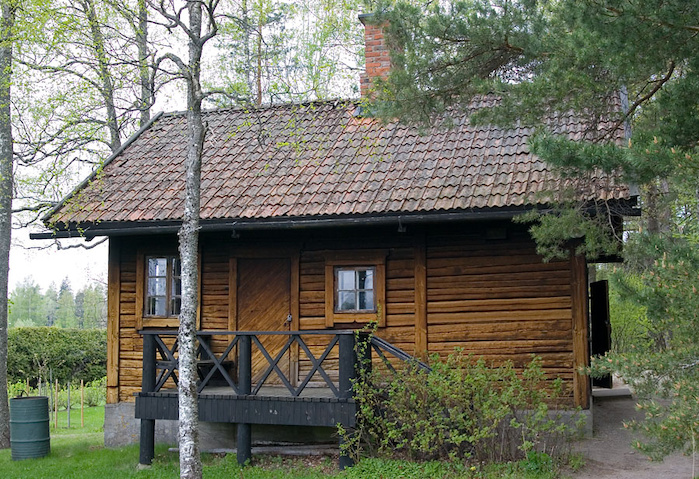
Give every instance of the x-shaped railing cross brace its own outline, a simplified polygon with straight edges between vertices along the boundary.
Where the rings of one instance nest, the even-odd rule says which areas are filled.
[[[200,347],[213,362],[212,368],[201,382],[197,389],[198,394],[202,391],[206,385],[213,376],[217,370],[220,371],[223,377],[236,394],[239,394],[239,389],[230,376],[222,364],[224,360],[232,350],[237,343],[240,336],[235,336],[224,352],[218,358],[206,342],[208,341],[203,341],[200,335],[199,340]]]

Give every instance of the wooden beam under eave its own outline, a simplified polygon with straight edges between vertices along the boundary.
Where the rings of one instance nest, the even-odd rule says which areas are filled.
[[[585,409],[590,407],[591,386],[589,375],[581,374],[579,370],[589,365],[588,322],[588,297],[587,266],[584,256],[571,253],[571,286],[573,341],[574,370],[573,385],[575,405]]]
[[[424,234],[420,234],[415,238],[414,251],[415,262],[414,265],[415,323],[415,354],[423,361],[427,359],[428,353],[428,336],[427,313],[427,279],[426,256],[426,247]]]
[[[291,254],[290,263],[290,312],[292,319],[290,329],[296,331],[300,330],[300,247]],[[290,369],[290,375],[292,386],[298,386],[299,356],[299,347],[298,343],[294,343],[291,348]]]
[[[119,238],[111,237],[109,241],[108,266],[108,305],[107,310],[108,314],[107,323],[107,394],[106,401],[110,404],[116,404],[119,400],[119,359],[120,337],[120,292],[121,288],[120,275],[120,242]]]
[[[237,269],[237,257],[230,257],[229,262],[228,298],[228,331],[237,331],[237,277],[238,276]]]

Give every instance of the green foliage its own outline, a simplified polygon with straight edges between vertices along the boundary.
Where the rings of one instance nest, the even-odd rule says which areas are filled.
[[[699,321],[699,255],[696,244],[685,239],[642,235],[629,242],[629,249],[634,250],[634,258],[646,260],[628,264],[627,278],[618,281],[626,298],[644,307],[645,315],[637,325],[642,328],[645,340],[636,345],[593,362],[593,372],[601,374],[611,372],[621,375],[641,398],[641,407],[646,413],[646,420],[631,425],[646,434],[646,439],[637,443],[637,447],[652,457],[660,458],[676,449],[692,450],[699,438],[698,418],[699,414]]]
[[[608,220],[604,212],[600,211],[596,214],[591,214],[589,210],[573,206],[567,208],[563,206],[558,208],[553,212],[542,213],[537,211],[533,211],[514,218],[517,223],[533,223],[529,230],[537,246],[537,252],[547,261],[558,258],[567,259],[572,249],[577,254],[584,255],[588,258],[595,258],[606,255],[613,256],[618,254],[620,250],[620,241],[610,229]]]
[[[487,366],[485,362],[456,352],[443,361],[433,358],[432,371],[427,373],[415,367],[408,367],[388,376],[376,371],[359,379],[355,386],[355,390],[359,412],[359,420],[356,432],[340,430],[340,434],[345,437],[347,451],[356,456],[363,452],[392,457],[400,456],[411,459],[424,460],[448,459],[455,462],[475,464],[508,461],[523,458],[532,451],[555,455],[565,452],[566,439],[575,431],[549,410],[548,403],[560,397],[562,385],[559,380],[547,382],[539,360],[535,359],[519,374],[510,362],[498,368]]]
[[[219,52],[215,67],[207,77],[210,89],[226,91],[227,97],[215,97],[217,106],[243,105],[247,106],[289,101],[296,102],[327,98],[350,97],[356,80],[353,66],[357,63],[362,31],[357,19],[361,3],[356,0],[307,0],[292,3],[275,0],[248,0],[230,6],[221,21],[218,38]]]
[[[444,479],[470,477],[471,470],[462,464],[444,461],[430,461],[417,463],[410,461],[386,458],[365,458],[353,467],[346,470],[341,476],[350,479],[374,479],[389,478],[422,479],[442,478]]]
[[[608,268],[601,264],[597,271],[597,280],[608,279],[610,283],[609,294],[609,302],[612,333],[612,352],[623,353],[649,351],[652,346],[652,340],[648,332],[649,325],[647,317],[646,309],[634,296],[636,290],[642,287],[640,276],[615,267]]]
[[[74,298],[70,284],[67,278],[64,278],[61,284],[58,297],[55,326],[65,328],[77,328],[77,319],[75,313],[75,303]]]
[[[531,473],[535,473],[539,474],[544,473],[552,469],[553,465],[553,459],[548,453],[532,450],[531,450],[526,453],[526,457],[521,463],[524,470]]]
[[[92,329],[106,327],[106,288],[99,284],[86,286],[80,289],[73,295],[71,286],[67,279],[64,279],[59,291],[53,283],[43,294],[38,284],[30,276],[15,287],[10,296],[11,304],[8,313],[8,323],[10,327],[53,326],[68,328]]]
[[[41,388],[35,387],[31,387],[27,388],[26,382],[17,382],[8,385],[8,397],[17,397],[21,395],[36,396],[46,396],[50,397],[50,407],[53,411],[53,404],[55,393],[55,384],[42,383]],[[89,407],[104,406],[106,403],[106,377],[101,378],[84,384],[83,392],[84,396],[84,406]],[[80,392],[80,382],[71,382],[71,408],[79,408],[81,399]],[[59,410],[64,410],[67,408],[68,398],[67,383],[65,384],[59,384],[58,404]]]
[[[46,302],[39,285],[35,283],[33,279],[26,278],[16,286],[10,295],[10,307],[8,313],[8,322],[10,326],[20,327],[21,326],[47,326]]]
[[[106,376],[106,332],[102,330],[74,330],[43,327],[39,328],[15,328],[8,331],[8,382],[22,382],[28,379],[33,382],[41,378],[45,382],[49,377],[62,383],[69,381],[78,382],[82,379],[87,382],[94,381]]]
[[[472,111],[470,122],[527,125],[541,129],[531,142],[531,151],[557,168],[564,182],[550,186],[549,215],[530,214],[522,220],[533,222],[532,232],[541,253],[550,258],[564,256],[572,246],[589,258],[614,253],[620,231],[605,224],[606,219],[620,213],[613,202],[589,204],[600,192],[595,180],[603,172],[632,185],[639,191],[643,217],[628,224],[624,256],[627,264],[611,275],[615,353],[595,362],[595,371],[619,373],[643,398],[666,398],[663,403],[645,402],[646,421],[635,425],[649,435],[639,447],[656,458],[681,447],[695,447],[698,410],[699,330],[697,297],[699,228],[699,54],[699,37],[696,30],[699,3],[680,0],[534,0],[528,1],[449,0],[425,5],[414,0],[402,0],[378,4],[382,20],[389,20],[395,70],[378,88],[375,109],[382,117],[427,122],[453,108]],[[555,135],[555,113],[573,115],[590,125],[576,140]],[[489,93],[501,99],[495,108],[473,111],[473,100]],[[618,142],[621,131],[632,134],[631,141]]]
[[[603,130],[621,119],[621,112],[610,111],[610,98],[624,85],[627,91],[631,110],[642,115],[654,114],[654,129],[658,119],[673,118],[664,131],[673,137],[673,144],[696,144],[699,113],[695,107],[699,84],[696,80],[698,39],[692,21],[699,16],[699,8],[695,2],[648,0],[563,0],[492,1],[484,0],[450,0],[438,3],[404,0],[396,2],[378,2],[379,19],[390,21],[389,36],[393,46],[392,59],[395,67],[388,80],[379,85],[377,106],[386,118],[425,121],[451,106],[468,107],[475,95],[495,93],[503,98],[500,107],[477,112],[473,121],[511,124],[517,121],[539,126],[552,111],[573,112],[589,119]],[[611,125],[594,121],[611,114]]]
[[[608,213],[618,213],[613,202],[591,205],[586,202],[598,196],[600,172],[608,173],[641,189],[646,220],[642,227],[654,233],[669,225],[668,208],[680,218],[696,217],[698,163],[696,149],[699,142],[699,74],[699,38],[691,19],[699,17],[697,2],[646,0],[541,0],[523,1],[453,0],[426,4],[413,0],[378,3],[379,21],[390,21],[389,38],[395,67],[387,81],[378,83],[374,111],[385,119],[424,123],[449,114],[451,108],[470,111],[471,124],[528,125],[539,129],[531,142],[531,151],[557,168],[566,182],[551,185],[549,202],[554,214],[530,219],[536,221],[534,231],[542,251],[549,257],[563,256],[570,240],[587,236],[577,249],[591,258],[613,252],[613,233],[605,221]],[[574,140],[556,133],[563,114],[572,115],[589,126]],[[496,95],[500,102],[493,108],[475,109],[479,95]],[[684,233],[697,234],[697,222],[683,222]],[[618,142],[621,131],[633,132],[632,141]],[[570,204],[571,198],[583,204]]]

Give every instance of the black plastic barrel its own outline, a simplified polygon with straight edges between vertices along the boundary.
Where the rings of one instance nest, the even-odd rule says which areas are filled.
[[[34,396],[32,397],[17,397],[10,399],[10,430],[11,456],[13,460],[17,460],[43,457],[49,454],[50,450],[48,396]]]

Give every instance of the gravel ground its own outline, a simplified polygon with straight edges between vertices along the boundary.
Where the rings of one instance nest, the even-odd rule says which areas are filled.
[[[622,426],[624,421],[641,418],[643,414],[635,409],[636,400],[628,395],[613,397],[594,397],[593,427],[594,437],[575,444],[574,449],[583,453],[586,459],[584,468],[571,476],[574,479],[691,479],[699,476],[699,454],[695,454],[694,458],[680,454],[675,454],[666,458],[663,462],[652,462],[644,455],[630,446],[634,437],[633,433]]]

